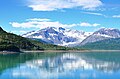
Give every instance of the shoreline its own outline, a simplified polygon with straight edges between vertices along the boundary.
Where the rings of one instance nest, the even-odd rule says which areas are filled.
[[[120,50],[45,50],[39,51],[41,50],[38,50],[34,51],[23,51],[19,52],[7,51],[0,51],[0,54],[13,54],[26,53],[76,53],[74,52],[78,53],[91,52],[107,52],[105,53],[110,52],[120,52]]]
[[[4,54],[2,55],[9,54],[20,54],[18,52],[8,51],[0,51],[0,54]]]
[[[61,52],[59,53],[64,52],[71,52],[69,53],[74,52],[72,53],[77,52],[81,52],[79,53],[86,52],[120,52],[120,50],[46,50],[42,51],[22,51],[25,53],[39,53],[39,52],[43,53],[41,52],[45,53],[43,52],[49,53],[53,52],[54,53],[58,53]]]

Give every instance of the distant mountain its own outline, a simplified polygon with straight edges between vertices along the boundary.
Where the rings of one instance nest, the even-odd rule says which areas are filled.
[[[46,43],[58,45],[63,46],[69,46],[70,47],[78,45],[78,44],[84,40],[84,39],[90,35],[92,34],[90,33],[81,31],[66,29],[61,27],[57,28],[53,27],[47,27],[47,28],[36,31],[32,31],[22,35],[24,37],[28,38],[35,39],[46,42]]]
[[[88,49],[96,46],[96,49],[100,49],[98,48],[103,49],[101,48],[103,47],[106,49],[107,49],[107,46],[108,46],[108,49],[110,49],[110,46],[114,45],[118,46],[118,44],[119,40],[118,40],[120,37],[120,30],[111,28],[104,28],[100,29],[97,31],[96,31],[93,33],[86,32],[74,30],[66,29],[61,27],[57,28],[53,27],[50,27],[36,31],[32,31],[27,33],[21,36],[28,38],[40,41],[41,42],[43,42],[47,44],[52,44],[64,46],[68,46],[70,47],[79,45],[78,46],[86,47],[85,48],[85,49],[87,48]],[[102,45],[107,42],[108,45],[106,45],[105,46],[105,47]],[[115,48],[118,49],[118,47]],[[115,42],[118,41],[117,43]],[[102,46],[100,47],[97,46]],[[115,49],[114,47],[113,49]]]
[[[120,38],[120,30],[116,29],[108,28],[103,28],[95,32],[91,35],[86,38],[86,39],[82,41],[80,45],[85,45],[85,44],[99,41],[112,38]]]
[[[80,46],[80,48],[89,49],[95,49],[102,50],[100,49],[107,50],[120,50],[120,38],[110,38],[112,39],[107,39],[95,42],[91,43],[88,43],[82,46]]]

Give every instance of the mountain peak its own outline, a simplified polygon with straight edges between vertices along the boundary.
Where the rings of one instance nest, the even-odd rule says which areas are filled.
[[[101,28],[103,29],[99,29],[99,30],[95,32],[84,40],[81,44],[83,45],[88,43],[95,42],[107,39],[116,38],[120,38],[120,30],[119,29],[109,28]]]
[[[115,35],[120,36],[120,30],[119,29],[109,28],[103,28],[99,30],[93,33],[96,34],[100,34],[112,36],[117,36]]]
[[[65,30],[65,28],[61,27],[59,27],[59,30]]]
[[[105,30],[103,31],[107,30],[105,31],[109,30],[108,31],[114,30],[118,30],[119,29],[111,28],[102,28],[99,30]]]

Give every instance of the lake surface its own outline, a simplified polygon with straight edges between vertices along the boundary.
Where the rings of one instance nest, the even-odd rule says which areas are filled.
[[[29,53],[23,54],[5,55],[0,55],[0,79],[120,79],[120,52],[96,52],[98,53],[92,52],[87,52],[85,53]]]

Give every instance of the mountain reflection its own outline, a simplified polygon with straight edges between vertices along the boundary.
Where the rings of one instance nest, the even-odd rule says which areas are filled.
[[[58,56],[50,58],[44,59],[38,59],[30,61],[28,61],[24,64],[19,67],[17,67],[19,68],[13,71],[13,75],[14,77],[23,76],[28,76],[26,77],[30,76],[35,77],[35,79],[38,79],[42,77],[42,79],[49,77],[53,76],[56,77],[59,75],[63,75],[72,74],[72,72],[75,72],[81,70],[79,71],[95,70],[100,71],[104,73],[110,73],[117,72],[120,68],[120,63],[112,62],[108,61],[107,63],[107,61],[103,61],[96,59],[88,57],[87,58],[84,54],[82,55],[70,53],[66,54],[68,53]],[[36,78],[37,76],[39,78]],[[43,77],[44,75],[44,78]]]
[[[46,53],[40,54],[34,54],[36,53],[29,55],[23,55],[19,57],[20,56],[15,56],[17,60],[16,62],[17,63],[19,63],[20,64],[18,64],[12,68],[9,68],[5,70],[1,73],[0,78],[1,79],[89,79],[87,78],[94,79],[106,79],[102,77],[107,76],[107,79],[110,79],[111,76],[115,78],[112,79],[117,79],[116,78],[120,73],[120,54],[118,53],[95,53],[91,52],[93,53],[71,53],[53,54],[44,54]],[[15,58],[10,61],[14,63]],[[118,74],[117,76],[113,76],[116,74]],[[18,61],[19,59],[20,63]],[[3,76],[6,75],[8,76]],[[98,76],[101,75],[103,76]],[[118,78],[120,79],[120,77]],[[100,78],[101,77],[103,78]]]
[[[68,71],[73,70],[81,69],[82,70],[92,70],[94,69],[99,70],[105,72],[109,72],[107,73],[111,72],[111,73],[119,70],[120,68],[120,63],[118,63],[107,61],[103,61],[92,58],[89,58],[83,55],[81,56],[82,55],[71,54],[73,53],[69,53],[67,54],[63,54],[63,55],[51,58],[43,59],[31,60],[33,61],[26,62],[26,67],[30,68],[39,69],[40,71],[43,70],[44,72],[59,73]]]

